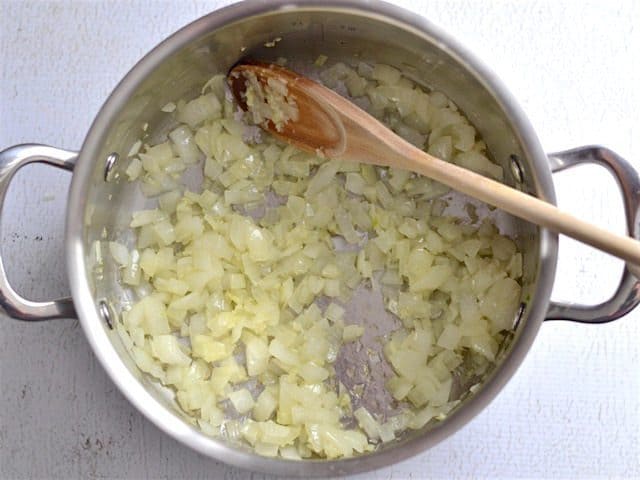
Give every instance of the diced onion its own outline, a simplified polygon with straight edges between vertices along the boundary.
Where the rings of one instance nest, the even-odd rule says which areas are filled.
[[[364,332],[364,327],[360,325],[346,325],[343,330],[343,336],[342,338],[344,342],[350,342],[355,340],[359,338]]]
[[[129,251],[126,246],[117,242],[109,242],[109,249],[112,256],[117,263],[121,266],[125,266],[129,264],[130,258]]]
[[[510,331],[520,301],[523,260],[516,242],[504,236],[488,221],[473,227],[445,215],[444,186],[408,171],[328,160],[285,145],[243,123],[227,89],[225,75],[216,75],[202,87],[202,95],[189,101],[180,100],[161,107],[178,121],[164,142],[152,145],[133,144],[126,173],[157,206],[134,212],[129,226],[136,235],[134,248],[111,240],[107,259],[100,241],[92,246],[97,276],[112,258],[122,284],[139,298],[121,316],[114,329],[140,369],[175,392],[175,400],[205,434],[248,443],[259,455],[292,459],[347,457],[371,451],[380,443],[391,442],[407,429],[420,429],[444,418],[459,402],[451,397],[454,376],[469,367],[470,378],[483,377],[495,362],[505,331]],[[347,92],[408,141],[442,158],[500,180],[503,169],[491,161],[475,129],[442,92],[425,92],[393,66],[360,62],[353,67],[339,62],[319,73],[326,85]],[[359,350],[370,337],[368,324],[353,324],[348,303],[354,290],[368,285],[380,290],[386,309],[399,318],[399,328],[384,338],[384,359],[370,355],[370,363],[386,361],[392,369],[384,386],[402,408],[395,416],[386,417],[359,405],[354,412],[348,390],[336,378],[340,348]],[[251,91],[247,101],[254,110],[253,121],[295,119],[295,106],[287,98],[287,86],[275,82]],[[188,189],[182,176],[196,168],[201,169],[202,185],[196,192]],[[233,421],[224,417],[231,407],[242,417]],[[321,67],[328,58],[321,55],[315,63]],[[356,419],[348,429],[344,419]]]
[[[162,362],[167,364],[184,365],[189,365],[192,359],[182,351],[176,337],[172,335],[158,335],[151,340],[151,350],[154,356]]]
[[[241,389],[231,393],[229,396],[229,399],[238,413],[242,414],[246,413],[252,409],[255,403],[251,394],[247,389]]]
[[[168,102],[168,103],[164,105],[161,109],[161,111],[166,113],[170,113],[176,110],[176,104],[172,102]]]

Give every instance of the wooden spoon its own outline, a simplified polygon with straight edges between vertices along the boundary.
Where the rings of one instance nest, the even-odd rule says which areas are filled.
[[[275,136],[303,150],[319,154],[329,158],[404,169],[427,176],[456,190],[499,208],[521,218],[576,239],[631,263],[630,269],[639,279],[640,266],[640,242],[628,237],[615,234],[579,219],[546,202],[476,173],[435,157],[415,147],[394,133],[380,122],[348,100],[331,90],[307,78],[278,65],[252,61],[235,65],[229,73],[228,81],[234,96],[243,109],[247,110],[246,98],[247,78],[254,77],[264,87],[270,78],[287,85],[286,97],[297,105],[298,113],[297,118],[276,124],[268,120],[259,125]]]

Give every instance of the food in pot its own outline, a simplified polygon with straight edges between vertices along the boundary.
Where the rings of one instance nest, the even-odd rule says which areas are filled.
[[[130,225],[137,235],[134,249],[112,241],[108,249],[120,268],[121,282],[135,291],[139,300],[122,313],[117,331],[139,368],[173,391],[178,404],[206,434],[249,443],[260,455],[290,458],[340,458],[371,451],[411,430],[442,419],[493,365],[501,344],[509,333],[519,303],[522,256],[513,240],[505,236],[488,220],[475,223],[447,215],[444,186],[407,171],[326,160],[284,144],[246,122],[226,87],[224,75],[215,75],[203,88],[201,96],[190,100],[175,99],[175,108],[162,108],[178,123],[163,143],[135,147],[125,173],[130,180],[138,182],[144,195],[158,200],[156,208],[135,212]],[[503,169],[490,161],[475,129],[445,94],[425,91],[390,65],[359,63],[351,67],[340,62],[322,71],[316,61],[319,77],[326,85],[348,96],[407,140],[434,155],[500,180]],[[374,316],[386,310],[387,328],[379,328],[355,299],[362,297]],[[186,188],[183,178],[187,171],[204,176],[198,190]]]
[[[282,131],[284,124],[291,120],[296,120],[299,114],[297,106],[295,102],[288,94],[288,88],[285,82],[279,79],[271,78],[263,85],[253,72],[245,72],[244,77],[245,90],[241,102],[244,102],[243,108],[248,114],[250,121],[255,125],[260,125],[270,120],[277,132]]]

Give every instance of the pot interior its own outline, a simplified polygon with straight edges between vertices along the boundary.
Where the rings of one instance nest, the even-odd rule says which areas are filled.
[[[282,9],[243,17],[239,7],[213,14],[184,29],[145,58],[115,91],[101,115],[108,128],[97,131],[98,121],[82,151],[82,169],[89,171],[82,238],[86,273],[95,306],[104,301],[114,322],[122,310],[137,300],[137,295],[118,281],[118,268],[108,253],[103,253],[103,265],[96,265],[95,242],[106,242],[114,239],[133,248],[134,238],[129,226],[132,212],[152,205],[135,183],[129,183],[124,173],[129,163],[127,155],[133,144],[144,136],[144,143],[153,144],[165,140],[167,132],[175,125],[174,117],[160,110],[166,103],[196,97],[205,83],[216,73],[224,73],[244,55],[266,60],[286,58],[291,66],[311,66],[320,54],[328,56],[327,66],[339,61],[347,63],[360,61],[391,64],[428,89],[441,91],[451,98],[481,134],[493,159],[504,168],[506,183],[545,198],[552,198],[553,193],[539,174],[547,165],[540,165],[523,135],[514,125],[512,113],[501,102],[496,93],[460,55],[456,46],[427,29],[422,31],[395,18],[365,10],[326,7],[322,8]],[[514,335],[507,338],[500,351],[496,369],[486,377],[491,377],[510,356],[524,330],[535,331],[541,320],[530,316],[531,305],[538,300],[544,303],[547,299],[539,292],[541,238],[537,228],[500,212],[479,207],[482,216],[492,216],[502,231],[514,237],[524,255],[522,302]],[[96,316],[87,328],[102,328],[128,369],[160,403],[190,424],[192,420],[178,408],[171,392],[141,373],[124,348],[119,336]],[[382,448],[387,451],[418,437],[426,438],[436,425],[430,423],[420,431],[413,431]],[[469,200],[458,194],[450,194],[448,211],[470,221],[463,206]],[[105,160],[113,151],[120,156],[105,182]],[[513,157],[519,160],[522,178],[517,178],[511,165]],[[354,311],[371,302],[371,298],[355,299]],[[482,388],[461,403],[457,410],[461,410]],[[380,302],[380,323],[386,314]],[[363,361],[355,355],[350,362]],[[192,187],[197,187],[198,179],[194,178]]]

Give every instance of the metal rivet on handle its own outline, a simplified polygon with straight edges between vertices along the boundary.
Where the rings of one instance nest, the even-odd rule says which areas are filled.
[[[98,303],[98,310],[103,319],[110,329],[113,329],[113,325],[111,311],[105,300],[100,300]]]
[[[105,182],[110,182],[113,178],[113,169],[119,159],[119,155],[115,152],[111,152],[107,157],[105,163],[104,178]]]
[[[512,153],[509,157],[510,165],[511,172],[515,181],[518,183],[523,183],[524,179],[524,175],[522,166],[519,157]]]

